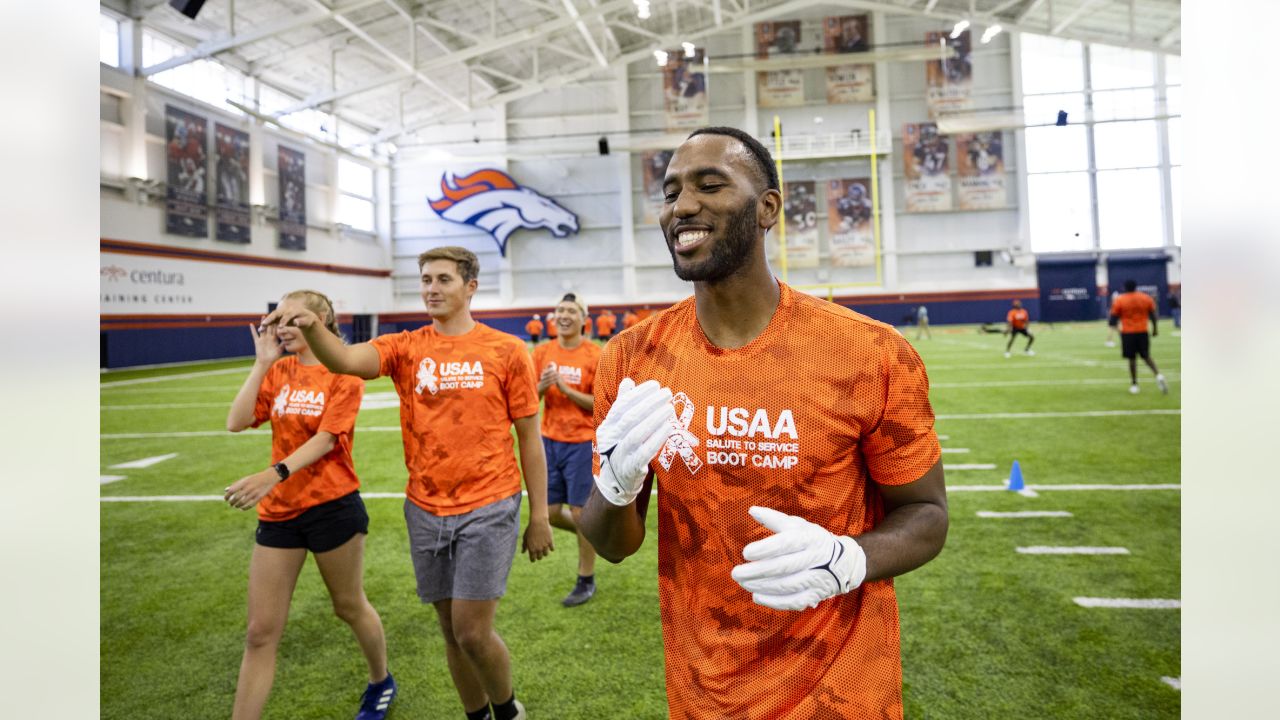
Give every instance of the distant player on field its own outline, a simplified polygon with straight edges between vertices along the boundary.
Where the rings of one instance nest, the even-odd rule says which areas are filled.
[[[637,324],[640,320],[638,315],[633,309],[628,309],[623,316],[623,326],[624,330],[629,329]]]
[[[1140,391],[1136,373],[1136,358],[1140,356],[1156,376],[1156,380],[1161,392],[1167,394],[1168,388],[1165,377],[1160,373],[1149,352],[1149,339],[1158,335],[1156,303],[1148,294],[1137,291],[1135,281],[1127,279],[1124,283],[1125,292],[1117,297],[1112,304],[1110,313],[1113,318],[1118,318],[1120,327],[1122,354],[1128,361],[1131,380],[1130,393],[1136,394]],[[1151,332],[1149,337],[1147,330],[1148,318],[1151,323]]]
[[[387,669],[386,640],[379,615],[366,598],[363,587],[363,554],[369,519],[358,490],[359,484],[352,461],[352,436],[365,385],[358,378],[332,373],[320,364],[301,331],[293,327],[267,326],[261,334],[252,325],[256,358],[250,373],[233,401],[227,417],[227,429],[234,433],[269,421],[272,433],[272,466],[241,479],[227,488],[223,497],[232,506],[246,511],[256,506],[259,519],[249,573],[247,634],[232,713],[233,720],[259,719],[273,684],[278,646],[285,628],[295,584],[310,550],[328,589],[335,614],[352,628],[369,669],[369,680],[356,720],[382,720],[397,692],[396,682]],[[318,292],[303,290],[287,294],[279,305],[287,312],[306,309],[342,344],[330,299]]]
[[[529,520],[521,545],[534,562],[553,550],[546,504],[546,465],[538,428],[536,378],[528,352],[521,340],[474,321],[469,308],[476,289],[479,262],[474,253],[460,247],[439,247],[419,255],[422,295],[432,325],[345,347],[309,310],[281,307],[263,319],[263,325],[299,326],[317,357],[330,370],[369,379],[384,375],[391,377],[401,400],[401,419],[405,460],[409,473],[404,509],[419,598],[435,606],[451,676],[469,720],[525,718],[524,708],[514,697],[509,652],[493,626],[498,603],[504,593],[519,535],[522,467],[529,500]],[[520,466],[516,465],[511,427],[519,438]]]
[[[610,309],[605,309],[600,315],[597,320],[597,335],[601,340],[608,341],[612,336],[617,326],[617,317]]]
[[[920,340],[922,333],[931,340],[931,333],[929,325],[929,320],[927,307],[922,304],[916,310],[916,319],[917,329],[915,339]]]
[[[1011,357],[1011,347],[1018,334],[1024,335],[1028,340],[1024,350],[1027,355],[1032,356],[1036,353],[1030,349],[1035,337],[1028,331],[1029,315],[1027,310],[1023,308],[1020,300],[1015,299],[1012,303],[1012,308],[1008,311],[1006,319],[1006,328],[1009,338],[1004,355],[1007,358]]]
[[[526,323],[525,328],[531,342],[536,345],[539,342],[544,326],[539,314],[534,314],[530,320]]]
[[[583,337],[581,329],[588,308],[576,294],[568,293],[560,302],[551,321],[559,325],[558,339],[535,348],[533,355],[535,370],[539,372],[538,392],[545,402],[541,428],[548,467],[548,505],[551,524],[577,534],[579,554],[576,585],[561,603],[568,608],[590,601],[596,590],[594,578],[595,551],[578,530],[577,523],[593,484],[591,442],[595,434],[592,414],[594,380],[601,351],[600,346]],[[567,504],[568,514],[562,511]]]
[[[694,282],[694,296],[623,332],[604,348],[596,381],[595,406],[598,477],[581,519],[582,530],[603,557],[618,563],[643,544],[652,475],[657,475],[658,561],[668,704],[672,718],[804,720],[811,718],[903,717],[897,606],[891,578],[922,565],[941,551],[948,525],[942,466],[924,365],[895,328],[792,289],[774,278],[765,259],[764,238],[783,208],[777,177],[769,152],[747,133],[729,127],[697,130],[677,149],[665,174],[661,224],[678,278]]]

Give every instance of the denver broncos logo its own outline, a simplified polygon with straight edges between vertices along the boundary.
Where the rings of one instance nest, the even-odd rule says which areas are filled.
[[[519,228],[534,230],[545,228],[558,238],[579,232],[577,216],[546,197],[529,188],[518,185],[510,176],[496,169],[485,169],[459,178],[448,172],[441,179],[442,198],[436,200],[428,199],[431,208],[442,218],[456,223],[472,225],[488,232],[495,239],[504,257],[508,237]]]

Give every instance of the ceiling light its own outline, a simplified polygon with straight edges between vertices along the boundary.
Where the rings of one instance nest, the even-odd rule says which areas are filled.
[[[986,44],[993,38],[1002,31],[1002,27],[997,24],[990,26],[986,29],[981,37],[981,43]]]
[[[663,50],[655,50],[653,54],[658,66],[663,68],[667,64],[668,56],[667,52]]]
[[[966,19],[960,21],[955,24],[950,34],[950,39],[956,39],[970,26],[970,22]]]
[[[680,44],[684,50],[684,54],[686,58],[694,58],[696,49],[694,44],[690,42],[684,42]]]
[[[650,16],[650,0],[634,0],[634,4],[636,5],[638,17],[641,19],[648,19]]]

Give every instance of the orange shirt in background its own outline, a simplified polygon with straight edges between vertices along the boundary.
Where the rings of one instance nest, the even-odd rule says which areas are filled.
[[[438,516],[458,515],[521,492],[521,478],[514,454],[512,421],[538,413],[536,377],[524,342],[479,322],[470,332],[456,336],[441,335],[433,326],[378,337],[371,342],[380,355],[380,374],[391,377],[401,400],[401,421],[405,460],[409,473],[406,494],[416,505]]]
[[[655,311],[651,308],[646,307],[636,311],[636,315],[640,321],[644,320],[652,316]]]
[[[1148,316],[1157,310],[1154,300],[1148,295],[1139,291],[1123,293],[1113,301],[1109,314],[1120,317],[1121,334],[1134,333],[1144,333],[1148,331]]]
[[[590,338],[593,333],[593,318],[588,314],[584,319],[584,324],[583,333],[584,338]]]
[[[639,317],[633,311],[629,310],[623,316],[623,329],[629,329],[639,322]]]
[[[874,528],[885,515],[877,485],[902,485],[920,479],[940,458],[925,368],[916,352],[892,327],[781,285],[780,305],[762,334],[743,348],[727,350],[712,346],[700,329],[692,297],[611,341],[603,351],[596,382],[594,414],[597,425],[605,419],[623,377],[639,383],[653,378],[673,391],[677,420],[698,438],[696,446],[672,439],[651,465],[657,476],[659,590],[669,710],[672,719],[797,720],[815,718],[903,717],[898,611],[892,580],[873,581],[802,612],[782,612],[759,605],[729,575],[747,544],[772,534],[747,514],[755,504],[807,519],[835,533],[857,536]]]
[[[616,327],[617,317],[611,313],[602,313],[597,320],[597,330],[599,336],[604,337],[612,335]]]
[[[558,331],[557,322],[551,321],[546,324],[547,338],[558,338]]]
[[[526,323],[525,328],[527,334],[531,336],[539,335],[540,336],[544,327],[542,322],[537,319],[532,319]]]
[[[288,520],[315,506],[355,492],[359,486],[352,459],[352,435],[364,390],[364,380],[353,376],[332,373],[322,365],[302,365],[296,355],[278,359],[268,371],[260,386],[256,400],[253,428],[270,421],[272,433],[271,464],[281,462],[321,430],[335,435],[335,448],[309,466],[292,473],[289,478],[275,486],[258,504],[259,519],[274,522]]]
[[[570,388],[591,395],[594,389],[594,379],[601,352],[600,346],[588,340],[583,340],[577,348],[565,349],[557,342],[538,345],[533,352],[534,371],[539,375],[548,364],[555,364],[563,380]],[[553,385],[544,393],[544,412],[541,427],[542,435],[558,442],[573,443],[590,442],[594,437],[594,426],[591,412],[582,408]]]
[[[1013,308],[1008,311],[1007,316],[1007,321],[1011,328],[1017,330],[1024,329],[1028,326],[1029,316],[1028,311],[1024,308]]]

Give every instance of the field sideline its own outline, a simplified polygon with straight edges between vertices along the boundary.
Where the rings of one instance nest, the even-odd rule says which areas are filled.
[[[1171,384],[1163,396],[1145,366],[1138,369],[1142,393],[1131,395],[1120,349],[1103,347],[1106,328],[1101,322],[1033,326],[1036,356],[1003,357],[1005,337],[956,326],[934,327],[932,339],[914,340],[915,328],[902,328],[927,363],[947,471],[951,524],[946,548],[934,562],[898,580],[907,718],[1175,718],[1180,715],[1180,609],[1087,607],[1076,599],[1180,600],[1180,340],[1169,322],[1152,342],[1152,354]],[[101,502],[101,718],[228,717],[243,643],[246,581],[255,518],[214,501],[143,501]],[[619,565],[598,562],[598,596],[578,609],[558,605],[573,583],[576,553],[572,536],[556,530],[556,553],[537,565],[517,556],[496,625],[511,649],[517,692],[533,719],[666,718],[656,580],[656,519],[650,514],[648,539],[639,554]],[[248,370],[248,360],[237,360],[101,374],[100,492],[104,500],[164,496],[216,497],[231,482],[266,465],[271,441],[267,435],[223,431],[227,407]],[[392,385],[384,377],[368,383],[353,448],[371,519],[366,558],[366,589],[387,630],[390,664],[402,688],[390,717],[411,720],[463,717],[445,665],[434,612],[417,601],[402,512],[405,473]],[[276,683],[264,717],[295,720],[351,717],[365,684],[364,663],[347,628],[334,617],[313,561],[300,577],[279,657]],[[1016,459],[1033,493],[999,490]]]

